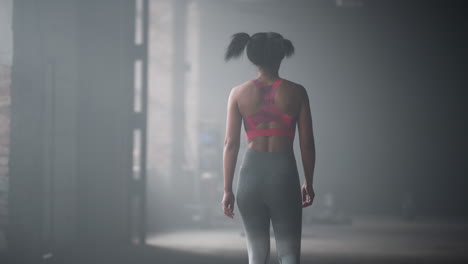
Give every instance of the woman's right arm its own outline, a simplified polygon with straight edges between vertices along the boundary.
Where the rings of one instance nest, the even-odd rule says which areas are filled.
[[[311,205],[315,194],[313,190],[313,177],[315,166],[316,157],[314,136],[313,131],[311,114],[309,100],[307,92],[304,87],[301,86],[300,96],[301,104],[300,111],[298,119],[298,130],[300,143],[300,147],[302,160],[304,171],[305,181],[304,185],[302,189],[303,203],[303,207]],[[306,199],[308,194],[310,199]]]
[[[229,96],[227,109],[226,132],[223,155],[224,192],[224,195],[222,205],[226,216],[233,218],[234,214],[234,206],[235,198],[232,189],[232,185],[240,143],[240,132],[242,124],[242,117],[238,108],[236,96],[236,88],[233,88]]]

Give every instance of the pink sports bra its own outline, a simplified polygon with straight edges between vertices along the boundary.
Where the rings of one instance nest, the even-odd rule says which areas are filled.
[[[257,89],[261,89],[263,97],[262,100],[262,104],[258,112],[243,118],[247,140],[260,136],[286,136],[294,140],[296,123],[296,118],[288,114],[282,112],[275,104],[275,95],[283,79],[279,78],[271,85],[267,85],[256,79],[251,80],[255,83]],[[276,122],[282,125],[284,128],[279,128],[257,129],[258,125],[267,122]]]

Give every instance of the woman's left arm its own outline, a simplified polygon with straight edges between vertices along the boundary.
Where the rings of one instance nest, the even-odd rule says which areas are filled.
[[[224,213],[231,218],[233,217],[234,201],[234,197],[232,189],[232,185],[240,143],[240,132],[242,121],[242,117],[238,107],[236,95],[236,88],[233,88],[230,93],[228,101],[226,125],[226,131],[224,144],[223,157],[224,190],[224,196],[222,204],[223,205]]]

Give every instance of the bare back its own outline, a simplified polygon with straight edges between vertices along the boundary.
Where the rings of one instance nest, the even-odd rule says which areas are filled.
[[[300,122],[301,105],[303,104],[304,98],[304,88],[300,85],[284,79],[278,88],[274,101],[275,105],[284,113],[294,117]],[[236,87],[235,97],[240,115],[244,118],[257,112],[262,103],[262,91],[252,81],[248,81]],[[293,141],[291,138],[282,136],[260,136],[249,139],[248,147],[258,151],[277,152],[286,152],[293,151]],[[262,129],[279,128],[283,128],[281,123],[273,121],[261,123],[256,127]],[[274,82],[266,80],[265,79],[264,84],[270,84]]]

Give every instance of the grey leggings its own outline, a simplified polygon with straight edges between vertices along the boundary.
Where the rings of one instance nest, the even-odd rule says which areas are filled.
[[[300,264],[302,220],[302,202],[299,177],[293,152],[261,152],[248,148],[244,155],[239,174],[236,197],[238,207],[242,220],[246,236],[249,264],[262,264],[269,263],[270,255],[270,218],[272,223],[276,241],[276,246],[279,263],[284,264]]]

